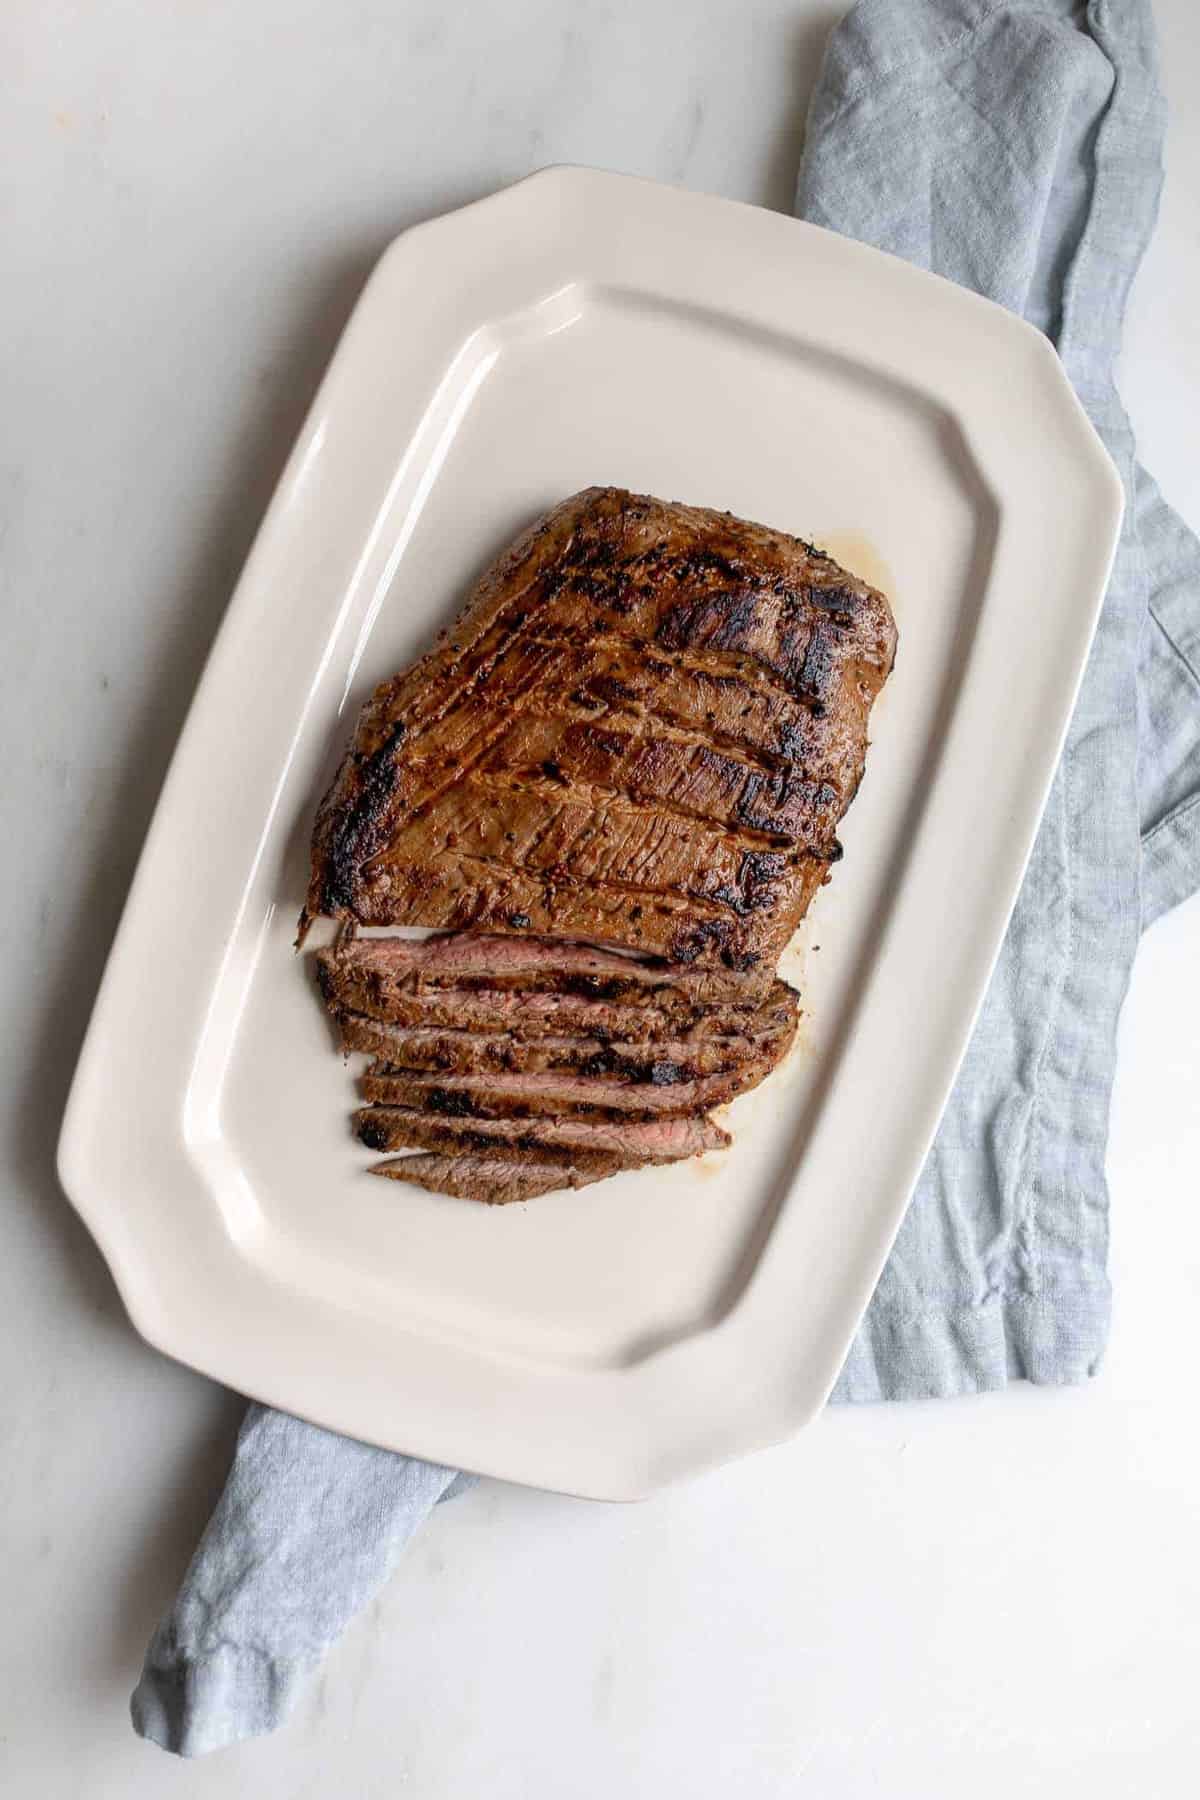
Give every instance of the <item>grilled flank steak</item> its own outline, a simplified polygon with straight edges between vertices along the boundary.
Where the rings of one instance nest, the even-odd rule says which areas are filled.
[[[318,980],[345,1050],[372,1056],[353,1123],[368,1148],[400,1154],[372,1172],[447,1194],[499,1204],[597,1181],[623,1170],[686,1159],[731,1141],[707,1111],[758,1084],[777,1066],[795,1039],[798,996],[774,975],[779,956],[841,851],[835,832],[863,776],[869,711],[892,666],[897,636],[886,598],[810,545],[759,525],[610,488],[592,488],[566,501],[526,532],[480,581],[460,618],[429,654],[376,690],[318,815],[300,939],[320,913],[342,921],[338,943],[316,955]],[[357,925],[433,928],[432,938],[358,937]]]
[[[375,1058],[358,1082],[365,1105],[354,1115],[357,1134],[370,1149],[429,1152],[378,1166],[377,1172],[444,1192],[497,1202],[587,1184],[624,1169],[679,1160],[728,1145],[728,1134],[708,1117],[708,1110],[759,1084],[773,1070],[794,1040],[798,1017],[796,992],[777,979],[764,995],[741,977],[718,976],[719,1001],[705,999],[710,977],[551,939],[487,940],[450,936],[419,941],[353,937],[317,954],[318,980],[345,1047]],[[574,981],[582,975],[615,984],[622,1000],[553,991],[557,980]],[[436,1010],[437,1025],[412,1024],[423,1006]]]
[[[596,487],[567,500],[522,535],[480,581],[461,617],[434,650],[376,690],[318,815],[302,932],[318,913],[369,924],[556,936],[622,946],[693,968],[743,972],[765,982],[839,850],[835,831],[862,777],[869,710],[892,665],[896,633],[886,598],[802,540],[719,513]]]
[[[571,968],[571,957],[582,948],[544,938],[511,945],[524,966],[514,971],[504,939],[492,976],[471,972],[452,976],[439,967],[438,940],[432,940],[433,976],[418,958],[429,947],[389,938],[352,939],[317,955],[318,982],[332,1011],[359,1014],[411,1028],[455,1027],[509,1032],[518,1037],[570,1034],[646,1042],[687,1031],[697,1035],[739,1033],[787,1003],[785,984],[773,982],[763,995],[759,982],[732,984],[729,975],[719,977],[719,999],[706,997],[713,975],[625,957],[609,959],[621,965],[621,975],[583,976]]]

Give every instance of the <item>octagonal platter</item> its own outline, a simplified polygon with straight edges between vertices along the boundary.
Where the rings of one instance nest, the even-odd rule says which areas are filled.
[[[822,1406],[887,1255],[966,1043],[1033,840],[1091,638],[1120,522],[1121,486],[1045,339],[1009,314],[949,284],[827,232],[764,211],[596,171],[552,170],[399,238],[374,272],[321,387],[230,606],[170,768],[104,978],[70,1098],[59,1154],[62,1183],[102,1246],[136,1327],[156,1346],[235,1388],[349,1434],[444,1462],[593,1497],[631,1497],[795,1431]],[[373,685],[424,649],[488,561],[539,512],[592,482],[731,511],[814,540],[890,594],[901,634],[896,672],[874,713],[866,779],[841,831],[847,853],[784,963],[805,1008],[799,1045],[783,1069],[727,1111],[735,1147],[688,1165],[642,1171],[523,1206],[489,1209],[364,1177],[369,1158],[348,1131],[353,1088],[292,944],[314,804]]]

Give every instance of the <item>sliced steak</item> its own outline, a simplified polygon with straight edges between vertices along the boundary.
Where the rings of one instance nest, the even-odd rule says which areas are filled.
[[[380,1067],[465,1074],[495,1072],[548,1072],[619,1076],[626,1080],[672,1082],[730,1070],[746,1057],[746,1042],[740,1038],[693,1039],[644,1044],[613,1044],[597,1038],[545,1038],[524,1040],[507,1036],[463,1031],[397,1027],[356,1015],[341,1015],[338,1022],[344,1051],[372,1054]]]
[[[372,982],[381,990],[427,993],[449,989],[562,993],[629,1004],[652,1004],[689,1009],[715,1002],[755,1005],[760,995],[743,977],[724,970],[694,970],[554,938],[523,938],[465,932],[417,940],[394,937],[346,939],[323,957],[334,960],[343,979]]]
[[[626,1082],[619,1079],[531,1073],[472,1075],[448,1075],[372,1069],[359,1080],[360,1096],[369,1103],[414,1108],[448,1117],[489,1119],[592,1116],[599,1118],[653,1119],[697,1112],[725,1103],[769,1074],[771,1064],[744,1065],[741,1071],[660,1085]]]
[[[317,953],[318,978],[327,1006],[336,1013],[355,1012],[406,1027],[459,1029],[476,1032],[508,1033],[518,1038],[579,1036],[647,1043],[693,1032],[699,1035],[734,1035],[743,1029],[752,1012],[746,1007],[727,1003],[710,1007],[664,988],[655,994],[655,1004],[628,1004],[577,995],[504,990],[448,988],[414,992],[404,980],[394,981],[388,971],[333,950]]]
[[[598,487],[565,501],[521,536],[482,578],[454,626],[424,658],[379,687],[360,717],[355,739],[318,813],[301,935],[319,912],[362,923],[510,934],[545,934],[618,945],[698,969],[748,972],[763,985],[839,851],[835,833],[863,775],[869,710],[892,665],[897,634],[886,598],[801,539],[724,514]]]
[[[532,1199],[546,1193],[583,1187],[619,1172],[623,1166],[617,1159],[597,1154],[551,1151],[494,1149],[489,1151],[450,1155],[438,1153],[419,1154],[374,1164],[368,1173],[421,1186],[427,1190],[494,1206]]]
[[[720,1073],[763,1058],[773,1067],[788,1051],[796,1033],[798,995],[784,983],[776,982],[762,1006],[745,1021],[745,1030],[726,1036],[712,1033],[640,1043],[589,1037],[520,1038],[503,1033],[395,1025],[354,1013],[337,1014],[343,1050],[369,1054],[391,1067],[468,1074],[480,1072],[575,1073],[665,1084]]]
[[[677,1161],[730,1145],[730,1135],[708,1118],[695,1116],[648,1122],[624,1121],[617,1123],[577,1119],[508,1119],[486,1120],[446,1117],[398,1106],[374,1106],[361,1108],[353,1115],[358,1136],[368,1148],[382,1152],[404,1149],[476,1151],[507,1144],[518,1149],[555,1148],[593,1152],[613,1157],[622,1168]]]

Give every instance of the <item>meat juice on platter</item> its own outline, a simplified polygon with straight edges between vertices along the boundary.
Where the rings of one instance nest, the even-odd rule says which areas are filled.
[[[797,1030],[798,996],[775,972],[790,938],[841,852],[835,832],[863,777],[870,709],[893,665],[897,633],[886,597],[804,540],[718,512],[595,487],[567,499],[519,537],[480,580],[459,617],[428,654],[375,691],[317,816],[301,939],[318,914],[341,921],[338,943],[316,955],[318,979],[346,1050],[371,1055],[353,1124],[364,1145],[390,1154],[372,1173],[492,1204],[588,1184],[627,1169],[684,1160],[731,1142],[708,1111],[760,1083],[785,1056]],[[426,940],[355,935],[357,926],[433,928]]]

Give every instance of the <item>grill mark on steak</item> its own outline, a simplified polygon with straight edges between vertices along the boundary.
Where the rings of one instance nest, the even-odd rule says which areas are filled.
[[[519,1148],[558,1148],[589,1150],[613,1157],[627,1168],[685,1160],[710,1150],[728,1148],[730,1135],[708,1118],[694,1116],[647,1122],[623,1121],[618,1124],[584,1119],[492,1119],[438,1117],[410,1108],[382,1105],[359,1108],[353,1118],[358,1137],[370,1149],[382,1152],[409,1148],[425,1150],[477,1150],[505,1144]]]
[[[633,819],[656,819],[664,813],[681,820],[698,823],[722,831],[735,843],[756,846],[766,843],[776,846],[787,846],[792,841],[788,834],[767,827],[740,823],[732,825],[697,808],[689,807],[674,799],[639,800],[636,794],[591,782],[573,781],[571,795],[582,803],[605,808],[617,816]],[[490,777],[485,770],[480,777],[483,786],[499,791],[523,792],[549,797],[555,789],[548,780],[504,774]],[[551,829],[556,821],[552,819],[546,829]]]
[[[628,816],[614,809],[588,813],[587,805],[571,808],[586,821],[569,845],[573,867],[557,857],[540,868],[527,868],[522,860],[509,860],[478,850],[459,850],[459,862],[486,874],[542,889],[543,896],[565,889],[595,889],[604,895],[627,896],[650,903],[660,916],[719,919],[728,911],[741,915],[734,891],[749,878],[761,881],[761,850],[753,850],[728,833],[712,830],[700,847],[700,866],[686,876],[681,872],[676,889],[665,889],[638,878],[652,870],[656,860],[679,847],[669,834],[669,821],[652,815],[643,841],[626,849],[628,875],[613,875],[594,866],[594,859],[613,850],[605,827]],[[545,933],[554,930],[554,912],[549,904],[546,923],[536,923],[525,898],[524,887],[518,887],[522,908],[529,916],[529,926]],[[494,917],[475,908],[470,922],[496,930],[504,921],[501,908]],[[783,862],[774,865],[781,875],[797,863],[801,854],[787,848]],[[560,929],[586,931],[563,912]],[[411,922],[441,925],[438,916],[417,916],[415,910]],[[431,897],[435,886],[422,877],[421,886]],[[597,930],[593,935],[617,943],[615,936]],[[755,841],[761,845],[771,834],[762,832]],[[549,833],[540,833],[537,840],[539,849]],[[822,829],[822,842],[830,834]]]
[[[896,635],[884,598],[797,539],[718,514],[600,488],[572,498],[524,535],[480,582],[447,642],[377,691],[319,815],[306,919],[321,904],[371,924],[395,924],[565,930],[711,966],[753,969],[764,982],[825,872],[840,818],[861,777],[868,707],[890,668]],[[596,760],[617,737],[591,734],[582,770],[552,752],[541,763],[545,779],[564,782],[558,811],[539,793],[499,797],[527,809],[505,827],[512,838],[494,843],[479,810],[486,784],[462,807],[471,767],[492,765],[516,718],[555,717],[565,731],[582,723],[567,711],[591,679],[608,712],[585,723],[612,734],[617,707],[645,717],[614,781]],[[575,790],[604,774],[598,786],[645,801],[650,819],[627,820],[609,800],[596,820],[571,802]],[[723,831],[779,834],[784,864],[745,860],[714,834],[713,817]],[[777,787],[766,770],[753,788],[730,741],[781,762]],[[683,740],[653,721],[660,710],[702,736],[690,765]],[[387,750],[388,733],[403,724],[407,735]],[[646,681],[629,680],[640,658]],[[625,764],[646,759],[628,780]]]
[[[703,749],[715,749],[753,769],[771,772],[788,759],[785,731],[801,731],[811,716],[811,705],[781,687],[756,683],[736,668],[686,667],[660,650],[635,652],[628,642],[606,639],[588,646],[591,664],[561,680],[561,704],[564,717],[584,717],[620,727],[651,725],[657,734]],[[770,721],[770,735],[761,730],[764,719]]]
[[[665,679],[675,673],[686,678],[703,677],[725,684],[732,683],[756,697],[784,701],[807,712],[812,703],[770,664],[758,661],[748,653],[730,655],[728,651],[686,645],[660,639],[642,648],[642,653],[663,670]],[[613,633],[599,632],[589,636],[586,641],[593,651],[608,648],[629,651],[633,646],[630,639]],[[539,637],[534,641],[553,643]]]
[[[402,819],[425,810],[436,802],[437,796],[459,780],[463,772],[485,756],[492,743],[504,733],[505,723],[498,724],[491,734],[481,734],[471,758],[459,768],[443,766],[441,780],[420,799],[404,804],[401,786],[404,768],[400,753],[407,746],[406,761],[413,762],[416,750],[404,719],[397,721],[381,744],[369,751],[352,750],[347,761],[358,770],[357,795],[340,814],[333,803],[337,780],[319,811],[316,836],[321,837],[325,816],[324,883],[321,892],[321,910],[336,917],[351,911],[356,880]],[[514,697],[533,695],[553,662],[549,654],[514,692]],[[311,908],[307,905],[302,916],[298,944],[307,931]],[[448,697],[445,710],[462,703],[462,693]]]
[[[564,702],[564,716],[599,722],[622,731],[642,731],[649,727],[666,741],[697,749],[714,749],[730,760],[742,764],[748,773],[773,774],[785,760],[782,750],[762,746],[752,740],[723,730],[714,724],[701,726],[689,723],[684,715],[663,710],[654,710],[629,698],[619,705],[610,704],[587,693],[588,683],[578,685]]]
[[[545,580],[539,571],[505,598],[497,611],[480,617],[474,638],[468,643],[475,608],[468,601],[450,630],[442,634],[451,647],[442,672],[446,680],[446,692],[439,698],[437,688],[429,683],[413,683],[417,672],[439,655],[435,650],[378,690],[381,696],[390,697],[394,688],[402,692],[410,682],[414,688],[410,713],[419,723],[422,730],[414,735],[424,735],[478,689],[494,673],[505,655],[526,640],[553,652],[559,648],[552,643],[543,644],[526,630],[530,591]],[[450,679],[465,670],[462,686],[452,686]],[[490,635],[496,640],[490,649],[483,649]],[[479,657],[474,666],[470,666],[472,655]]]
[[[678,798],[678,782],[699,780],[705,773],[728,788],[740,783],[739,793],[775,794],[782,815],[792,790],[786,778],[781,779],[777,757],[764,776],[763,759],[728,754],[696,733],[668,732],[649,711],[638,715],[629,734],[592,732],[591,746],[556,745],[556,756],[535,758],[525,770],[487,765],[519,727],[529,708],[523,706],[488,737],[478,740],[474,752],[406,809],[403,820],[388,819],[390,830],[402,823],[406,833],[427,820],[443,794],[456,787],[477,785],[491,791],[537,795],[548,807],[546,819],[524,851],[528,859],[562,820],[562,790],[568,787],[574,803],[605,808],[624,818],[654,820],[666,815],[723,833],[736,843],[789,845],[803,815],[802,784],[796,784],[795,817],[750,817],[732,793],[733,817]],[[615,764],[628,752],[638,759],[627,787],[586,776],[578,765],[578,748],[606,751]],[[676,745],[694,752],[693,767],[671,762],[667,745]],[[369,867],[382,834],[378,828],[360,860]],[[654,782],[655,761],[664,765],[659,783]],[[419,743],[410,747],[416,757]]]
[[[399,823],[407,826],[417,822],[435,805],[441,794],[467,777],[511,727],[511,716],[498,720],[492,730],[478,732],[472,752],[456,764],[442,765],[440,776],[430,787],[414,796],[405,807],[402,818],[388,818],[387,827],[394,830]],[[510,695],[510,700],[528,705],[541,687],[543,678],[552,669],[553,657],[548,653],[541,662]],[[416,759],[421,753],[421,741],[419,736],[409,747],[410,758]],[[463,695],[459,692],[453,696],[453,705],[462,705]],[[519,713],[522,708],[515,705],[514,712]]]
[[[530,676],[508,695],[509,700],[523,699],[527,705],[514,711],[525,710],[541,684],[541,679],[562,655],[562,643],[521,632],[526,620],[523,616],[519,623],[514,623],[495,651],[472,670],[461,689],[452,689],[442,703],[422,718],[421,729],[414,730],[407,754],[412,758],[421,756],[423,740],[435,726],[470,699],[485,679],[494,676],[506,654],[520,644],[533,646],[546,652]],[[450,785],[473,768],[490,746],[485,741],[474,757],[455,768],[442,786]],[[414,818],[425,812],[443,788],[415,796],[407,816]],[[773,675],[770,665],[760,664],[756,669],[775,692],[797,697]],[[705,666],[699,656],[689,658],[687,672],[698,674]],[[588,648],[614,640],[628,647],[628,640],[602,637],[589,641]],[[529,590],[524,589],[516,596],[507,611],[513,611]],[[468,656],[468,649],[446,673],[451,675]],[[676,651],[673,659],[677,668],[686,668],[684,660]],[[732,679],[744,680],[744,673]],[[709,747],[702,738],[700,747]]]
[[[651,901],[660,913],[694,915],[698,910],[705,916],[718,920],[731,904],[722,891],[707,895],[689,888],[679,897],[646,883],[599,875],[577,876],[555,864],[547,880],[551,888],[594,887],[613,894]],[[461,862],[477,866],[486,873],[496,873],[533,879],[529,873],[518,865],[472,851],[461,851]],[[495,930],[502,920],[485,920]],[[363,923],[383,923],[387,920],[367,918]],[[437,922],[418,919],[414,913],[412,923]],[[485,922],[484,916],[479,914],[480,924]],[[653,853],[648,850],[642,853],[648,857]]]

